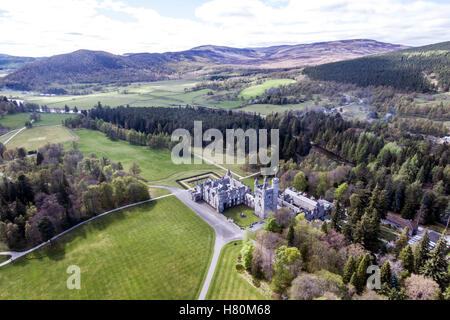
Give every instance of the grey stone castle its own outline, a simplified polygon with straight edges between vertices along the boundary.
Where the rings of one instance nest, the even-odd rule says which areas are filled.
[[[263,184],[259,185],[256,179],[254,185],[255,193],[253,196],[251,189],[240,181],[233,178],[229,169],[227,173],[223,178],[216,180],[209,179],[201,184],[197,184],[194,190],[191,194],[193,200],[198,201],[202,200],[206,202],[218,212],[221,213],[229,208],[243,204],[255,210],[255,214],[262,219],[266,218],[268,213],[277,209],[278,193],[278,178],[273,178],[271,187],[267,182],[267,176]]]

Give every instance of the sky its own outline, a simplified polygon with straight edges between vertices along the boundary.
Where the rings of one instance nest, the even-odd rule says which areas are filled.
[[[450,0],[274,0],[94,0],[0,0],[0,53],[21,56],[47,56],[75,51],[79,49],[102,50],[117,54],[136,52],[161,52],[186,50],[197,46],[209,44],[237,47],[256,47],[285,44],[293,44],[361,38],[406,45],[417,46],[450,40]]]

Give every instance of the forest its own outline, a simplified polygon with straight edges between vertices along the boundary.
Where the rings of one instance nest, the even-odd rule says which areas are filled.
[[[150,199],[148,189],[137,174],[123,172],[122,164],[112,162],[105,158],[98,158],[93,155],[83,157],[75,142],[71,150],[65,151],[61,144],[48,144],[38,150],[36,156],[28,156],[23,148],[15,149],[7,149],[0,143],[0,154],[4,168],[4,174],[0,182],[0,241],[6,243],[11,250],[22,250],[49,240],[55,235],[85,220],[98,214],[124,205]]]
[[[389,86],[406,91],[427,92],[439,90],[448,91],[450,86],[450,50],[450,41],[436,44],[393,52],[326,64],[305,68],[304,73],[314,80],[325,80],[356,84],[360,86]],[[431,81],[432,76],[436,82]]]

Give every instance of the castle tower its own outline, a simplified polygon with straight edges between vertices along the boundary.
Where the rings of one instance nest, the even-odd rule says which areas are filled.
[[[273,198],[273,203],[272,205],[274,212],[277,208],[278,202],[279,184],[279,179],[275,177],[272,180]]]

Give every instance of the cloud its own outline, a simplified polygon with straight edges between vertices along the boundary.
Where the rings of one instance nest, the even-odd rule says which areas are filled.
[[[304,43],[320,41],[359,38],[370,38],[381,41],[413,45],[419,45],[448,40],[448,31],[450,27],[450,4],[416,0],[407,3],[402,0],[317,0],[311,1],[289,0],[211,0],[195,9],[195,20],[166,17],[149,8],[132,6],[123,1],[109,0],[48,0],[38,1],[16,0],[2,2],[0,14],[0,30],[7,30],[0,35],[0,52],[19,55],[44,56],[82,49],[103,50],[115,53],[136,52],[157,52],[182,50],[205,44],[211,44],[246,47],[268,44]]]

